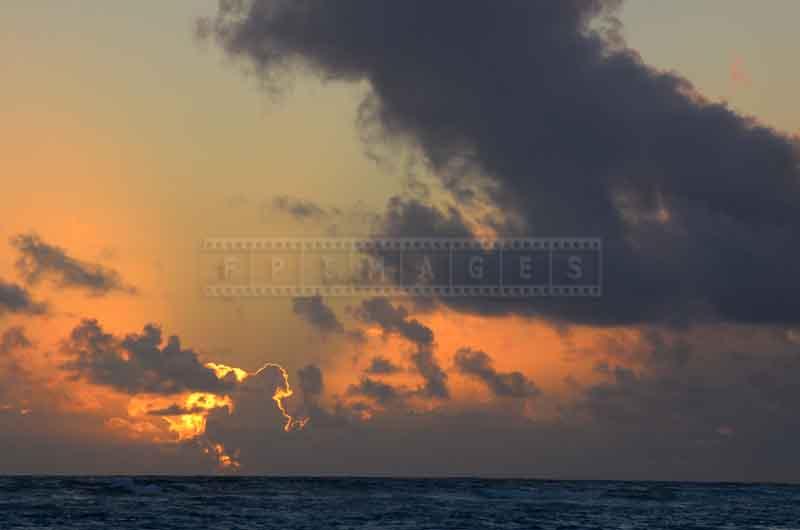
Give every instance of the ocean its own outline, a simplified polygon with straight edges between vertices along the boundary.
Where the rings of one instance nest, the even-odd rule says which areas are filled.
[[[155,529],[219,530],[272,528],[291,529],[504,529],[764,529],[779,530],[800,529],[800,486],[634,482],[452,479],[286,478],[234,477],[0,477],[0,529]]]

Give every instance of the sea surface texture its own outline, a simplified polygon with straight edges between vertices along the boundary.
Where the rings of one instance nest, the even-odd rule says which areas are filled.
[[[272,528],[291,529],[360,528],[367,529],[615,529],[800,529],[800,486],[667,483],[587,482],[459,479],[433,480],[278,478],[51,477],[0,478],[0,529],[169,529],[216,530]]]

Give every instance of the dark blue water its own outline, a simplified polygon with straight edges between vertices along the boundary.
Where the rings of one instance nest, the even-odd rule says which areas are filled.
[[[428,528],[577,529],[800,529],[800,486],[707,484],[543,481],[463,479],[419,480],[286,478],[179,478],[147,477],[125,478],[16,477],[0,479],[0,529],[200,529],[315,528],[424,529]]]

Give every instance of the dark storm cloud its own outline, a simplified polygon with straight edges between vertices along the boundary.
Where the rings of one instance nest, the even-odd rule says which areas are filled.
[[[24,288],[16,284],[6,282],[0,278],[0,315],[6,312],[14,313],[35,314],[43,314],[47,311],[45,304],[34,301],[28,291]]]
[[[358,117],[364,127],[378,127],[387,141],[412,140],[458,201],[466,188],[487,195],[497,210],[517,216],[526,235],[555,236],[599,236],[605,238],[605,295],[599,300],[536,300],[512,305],[471,299],[447,301],[464,310],[484,312],[518,312],[586,323],[613,324],[652,321],[684,322],[699,315],[719,315],[728,320],[748,322],[797,322],[800,318],[800,281],[793,266],[800,256],[793,234],[800,223],[797,146],[787,137],[702,96],[681,75],[649,68],[635,51],[626,47],[616,15],[620,0],[539,0],[499,2],[326,0],[256,0],[252,2],[221,2],[218,17],[201,25],[233,57],[246,59],[272,80],[301,63],[324,79],[366,81],[371,88]],[[390,220],[390,233],[417,235],[408,216]],[[454,167],[472,169],[489,183],[451,178]],[[422,224],[437,229],[441,220],[434,218]]]
[[[21,255],[16,264],[18,269],[28,284],[34,285],[39,283],[43,278],[48,277],[54,279],[59,286],[85,289],[95,295],[101,295],[116,291],[132,294],[136,294],[136,289],[125,284],[117,271],[100,265],[81,261],[68,255],[64,249],[44,242],[36,234],[21,234],[11,238],[11,243]]]
[[[305,298],[297,298],[293,299],[293,312],[305,320],[318,330],[324,333],[340,333],[344,332],[344,327],[331,308],[326,305],[320,296],[314,296]]]
[[[461,373],[475,378],[485,383],[494,395],[498,397],[529,398],[537,395],[541,392],[532,381],[519,371],[504,373],[499,372],[494,368],[492,360],[485,352],[466,348],[462,348],[455,353],[455,367]]]
[[[391,360],[380,356],[376,356],[371,359],[370,364],[365,370],[366,373],[374,375],[384,375],[393,374],[400,371],[400,367],[391,362]]]
[[[95,384],[106,385],[126,393],[174,394],[189,391],[220,393],[228,392],[237,384],[232,374],[223,379],[218,379],[213,371],[201,363],[196,352],[182,348],[178,337],[171,335],[163,345],[161,328],[151,324],[146,326],[141,334],[130,334],[121,338],[105,332],[96,320],[83,320],[71,333],[63,345],[63,352],[71,359],[62,365],[64,369]]]
[[[434,355],[434,335],[432,330],[417,320],[409,317],[408,311],[401,305],[394,306],[387,298],[373,298],[364,301],[353,310],[353,315],[364,322],[379,325],[385,334],[397,334],[416,345],[416,350],[411,355],[411,360],[419,374],[424,378],[424,385],[419,389],[419,393],[427,397],[448,398],[447,375],[439,365]]]
[[[4,331],[0,337],[0,355],[5,355],[15,350],[30,348],[33,344],[26,334],[24,328],[18,326],[14,326]]]

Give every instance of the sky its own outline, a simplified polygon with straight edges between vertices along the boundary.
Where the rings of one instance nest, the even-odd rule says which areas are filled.
[[[310,2],[188,0],[128,3],[6,0],[0,9],[0,173],[3,177],[0,232],[0,473],[178,473],[436,476],[465,475],[597,479],[800,481],[793,443],[800,431],[794,407],[800,397],[800,281],[793,276],[800,169],[800,80],[794,61],[800,3],[774,0],[767,6],[743,0],[649,2],[594,0],[511,2]],[[219,256],[200,252],[200,241],[210,237],[445,237],[455,235],[507,237],[601,237],[604,242],[604,289],[601,297],[521,300],[357,297],[214,298],[202,294]]]

